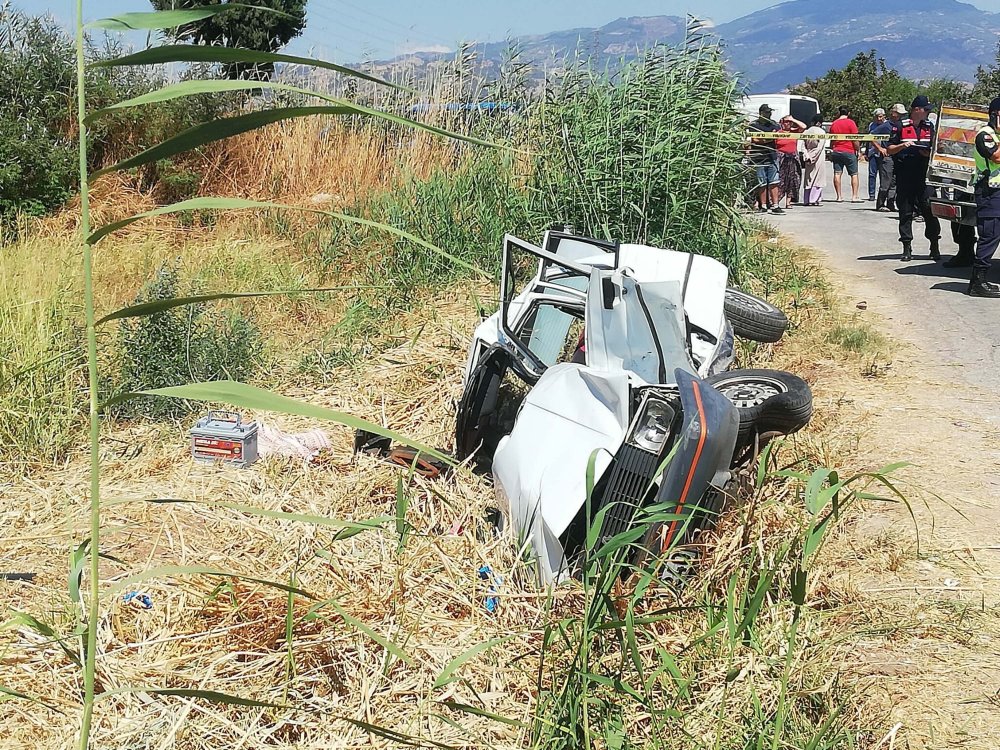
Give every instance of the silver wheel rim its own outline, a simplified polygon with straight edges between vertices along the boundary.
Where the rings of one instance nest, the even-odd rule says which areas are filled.
[[[752,408],[760,405],[774,396],[787,392],[787,388],[779,380],[763,377],[750,378],[721,383],[716,386],[718,391],[729,399],[738,408]]]
[[[772,308],[769,304],[764,301],[737,290],[729,289],[727,292],[728,296],[739,301],[743,306],[754,309],[761,312],[771,312]]]

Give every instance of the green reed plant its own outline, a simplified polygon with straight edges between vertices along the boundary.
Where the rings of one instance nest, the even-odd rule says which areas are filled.
[[[727,73],[720,48],[692,26],[682,47],[655,47],[636,63],[627,65],[614,75],[580,64],[549,92],[533,124],[544,155],[535,163],[531,184],[537,211],[556,221],[572,223],[580,233],[630,242],[640,242],[709,254],[726,261],[734,261],[733,226],[742,226],[735,208],[740,194],[743,126],[733,106],[740,92],[734,79]]]
[[[81,337],[79,290],[74,279],[66,279],[61,259],[52,254],[44,269],[37,265],[40,244],[19,242],[2,249],[5,273],[0,280],[0,457],[0,463],[17,473],[35,465],[61,461],[78,437],[81,418],[80,395],[85,387],[86,369],[84,354],[79,344]]]
[[[543,632],[531,745],[537,748],[643,747],[728,749],[798,747],[814,749],[850,746],[854,739],[841,714],[846,705],[835,700],[814,703],[803,671],[810,654],[822,654],[816,644],[803,644],[802,632],[818,617],[811,609],[810,572],[834,522],[860,500],[908,502],[893,478],[902,463],[844,477],[829,468],[806,472],[793,468],[771,468],[777,456],[773,443],[759,457],[754,481],[743,501],[744,539],[756,539],[759,517],[776,491],[791,484],[800,521],[758,543],[742,545],[742,559],[723,566],[732,571],[719,581],[710,571],[675,581],[673,592],[663,586],[663,567],[682,550],[670,549],[659,562],[638,567],[631,561],[643,557],[641,543],[650,526],[676,519],[668,506],[646,508],[633,528],[607,541],[600,539],[601,513],[591,520],[580,575],[584,600],[578,613],[552,619]],[[692,622],[682,642],[662,641],[662,625],[681,618]],[[716,711],[715,722],[699,721],[702,732],[714,723],[714,730],[695,739],[688,732],[689,722],[706,711]],[[745,672],[754,661],[767,665],[767,669]]]
[[[386,238],[376,227],[333,222],[322,261],[328,269],[335,269],[346,259],[362,259],[364,281],[380,287],[380,301],[389,313],[406,308],[417,292],[444,288],[462,275],[494,275],[500,263],[503,236],[507,233],[532,233],[539,229],[532,220],[527,196],[516,174],[516,154],[508,150],[483,149],[464,152],[455,167],[435,169],[425,180],[412,176],[388,191],[365,197],[350,209],[350,213],[365,216],[377,223],[393,225],[449,251],[449,255],[462,261],[461,266],[443,257],[429,254],[401,237]]]

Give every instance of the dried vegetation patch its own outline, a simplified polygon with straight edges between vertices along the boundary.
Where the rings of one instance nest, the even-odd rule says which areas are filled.
[[[807,521],[798,484],[768,474],[794,462],[815,466],[850,444],[851,425],[842,423],[842,384],[862,370],[862,357],[817,356],[832,298],[785,290],[797,330],[785,343],[740,355],[804,372],[818,394],[816,425],[781,448],[772,463],[745,477],[739,503],[706,546],[699,574],[684,588],[651,590],[635,608],[636,626],[594,634],[585,623],[593,595],[572,582],[550,592],[540,588],[510,532],[486,520],[496,501],[488,481],[461,470],[452,479],[429,481],[353,453],[348,431],[333,431],[333,448],[316,463],[269,459],[246,471],[192,465],[182,424],[111,424],[105,447],[105,617],[100,621],[99,700],[95,738],[102,747],[347,747],[428,741],[466,747],[517,747],[534,743],[556,726],[566,746],[577,746],[565,692],[580,684],[579,643],[592,643],[591,721],[602,745],[620,734],[632,746],[734,748],[774,736],[827,748],[852,740],[863,746],[886,732],[884,708],[841,679],[839,665],[848,661],[859,593],[841,574],[846,535],[840,533],[809,570],[809,591],[799,618],[790,602],[797,547]],[[19,700],[6,703],[0,733],[21,746],[65,747],[74,733],[81,688],[72,633],[76,616],[65,592],[69,542],[84,533],[66,520],[84,518],[86,468],[74,455],[63,469],[5,482],[0,507],[8,532],[1,567],[39,573],[33,584],[0,583],[4,605],[48,623],[68,647],[17,619],[3,632],[3,685],[46,702],[48,709]],[[489,297],[489,290],[461,284],[398,321],[403,336],[357,367],[342,367],[324,384],[285,387],[288,394],[379,422],[433,445],[448,447],[468,335],[477,320],[475,300]],[[350,523],[375,521],[376,528],[361,531],[295,521],[290,513]],[[126,583],[127,577],[164,566],[190,566],[190,571]],[[255,706],[212,702],[199,690],[241,696]],[[153,609],[140,609],[122,600],[131,590],[150,595]],[[141,687],[183,691],[174,695],[131,691]],[[476,572],[487,565],[497,577],[484,582]],[[493,615],[484,605],[493,593],[500,599]],[[281,427],[308,426],[289,417]]]

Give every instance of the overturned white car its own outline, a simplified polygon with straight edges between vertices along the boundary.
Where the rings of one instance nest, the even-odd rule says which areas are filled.
[[[709,257],[647,246],[610,243],[550,230],[539,248],[509,235],[505,239],[500,309],[477,327],[471,345],[457,417],[456,455],[492,472],[498,496],[507,504],[512,524],[534,550],[542,580],[551,581],[572,573],[586,536],[588,520],[605,507],[600,537],[608,539],[636,524],[642,507],[668,505],[682,519],[656,524],[645,533],[644,550],[653,557],[693,541],[699,530],[709,527],[723,505],[733,470],[764,441],[805,427],[812,414],[812,395],[805,381],[784,371],[728,369],[733,359],[733,333],[757,341],[777,341],[787,326],[786,316],[765,301],[727,287],[728,268]],[[588,508],[588,466],[593,461],[593,485]],[[673,451],[661,477],[657,471]]]

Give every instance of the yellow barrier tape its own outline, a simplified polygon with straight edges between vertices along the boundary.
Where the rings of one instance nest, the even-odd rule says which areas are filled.
[[[751,138],[765,140],[788,139],[798,140],[802,139],[807,140],[832,140],[855,141],[864,141],[887,140],[891,137],[887,135],[857,134],[832,134],[828,133],[818,134],[794,133],[768,132],[762,132],[748,131],[747,136]]]

